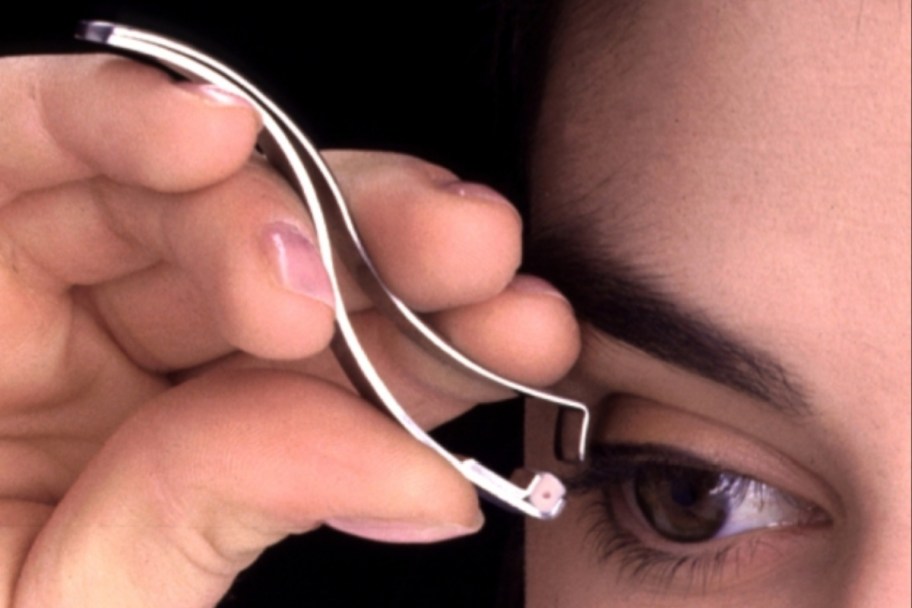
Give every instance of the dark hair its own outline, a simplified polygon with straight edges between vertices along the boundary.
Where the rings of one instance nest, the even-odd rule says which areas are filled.
[[[510,195],[522,212],[526,210],[528,174],[527,154],[531,146],[534,123],[539,111],[553,26],[557,16],[558,1],[552,0],[501,0],[498,4],[496,30],[496,41],[492,51],[492,72],[496,82],[496,101],[502,138],[505,143]]]

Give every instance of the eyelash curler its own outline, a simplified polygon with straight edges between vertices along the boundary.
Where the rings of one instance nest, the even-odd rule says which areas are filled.
[[[412,339],[447,362],[516,392],[559,407],[555,437],[555,453],[563,461],[582,461],[585,456],[590,415],[585,404],[511,381],[479,365],[451,346],[385,286],[363,245],[345,200],[330,170],[315,148],[288,116],[270,99],[237,73],[204,53],[163,36],[127,26],[99,21],[84,21],[79,24],[76,38],[108,46],[155,62],[189,80],[213,84],[246,99],[260,114],[264,124],[257,143],[272,165],[280,171],[300,196],[310,215],[316,231],[319,253],[329,276],[334,296],[336,332],[332,344],[333,350],[350,379],[363,397],[382,407],[415,438],[432,449],[450,463],[488,499],[500,505],[538,519],[552,519],[559,514],[565,503],[565,487],[554,474],[518,469],[510,481],[471,458],[459,458],[448,451],[416,424],[380,377],[362,346],[349,318],[335,269],[334,252],[351,271],[378,309],[392,319]]]

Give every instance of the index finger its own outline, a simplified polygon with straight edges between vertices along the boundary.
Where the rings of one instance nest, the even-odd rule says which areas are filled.
[[[175,83],[160,70],[108,55],[19,57],[0,60],[0,78],[4,83],[0,95],[0,205],[20,193],[102,174],[116,181],[163,191],[191,190],[221,180],[236,171],[250,155],[260,126],[256,112],[243,100],[208,85]]]

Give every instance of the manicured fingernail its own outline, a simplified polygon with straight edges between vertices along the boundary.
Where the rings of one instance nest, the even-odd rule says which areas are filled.
[[[196,95],[211,103],[221,106],[241,106],[252,107],[251,103],[241,95],[230,92],[215,85],[206,83],[196,83],[183,81],[176,84],[186,91]]]
[[[558,298],[563,301],[567,301],[563,294],[558,291],[552,284],[536,276],[525,274],[517,274],[509,284],[509,288],[523,293],[547,295]]]
[[[462,197],[467,198],[472,198],[513,205],[504,196],[486,185],[474,182],[458,181],[442,184],[443,189]]]
[[[333,307],[334,301],[331,285],[317,248],[298,228],[287,222],[274,222],[265,228],[262,239],[262,247],[271,264],[278,282],[287,289],[293,292],[311,297]]]
[[[484,520],[483,516],[478,512],[476,521],[468,526],[457,524],[432,524],[404,521],[399,521],[376,519],[360,519],[338,518],[327,520],[326,524],[338,530],[364,538],[385,542],[398,543],[428,543],[450,539],[468,535],[477,532],[483,524]]]

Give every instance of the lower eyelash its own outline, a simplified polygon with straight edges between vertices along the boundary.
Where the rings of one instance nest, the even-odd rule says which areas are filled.
[[[699,580],[701,590],[705,592],[712,580],[720,576],[725,567],[733,566],[737,569],[743,548],[736,542],[728,543],[702,555],[678,555],[648,546],[619,522],[611,496],[604,496],[590,506],[599,511],[588,535],[595,540],[601,562],[616,560],[618,565],[617,576],[619,580],[627,579],[640,584],[649,581],[651,585],[668,588],[686,571],[685,588],[692,589]],[[753,540],[754,544],[761,541]]]

